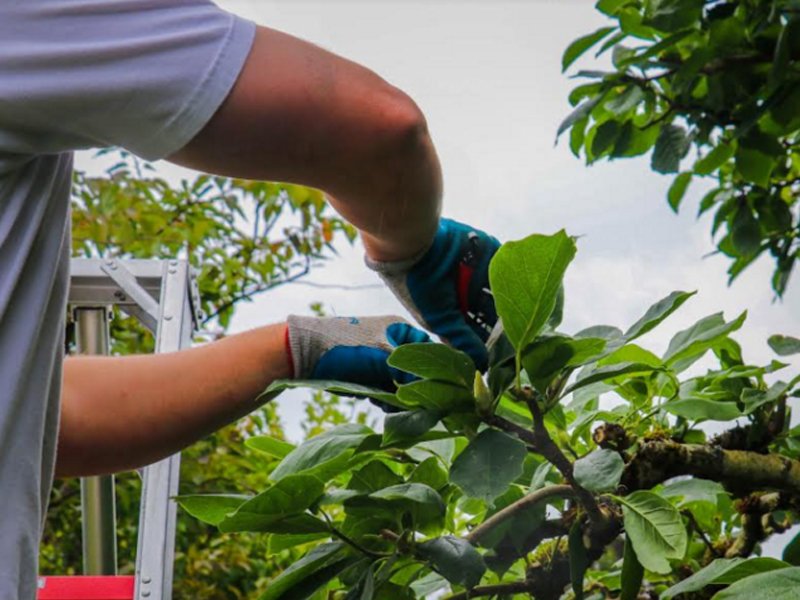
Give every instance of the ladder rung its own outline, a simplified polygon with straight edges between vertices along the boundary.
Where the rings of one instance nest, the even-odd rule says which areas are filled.
[[[134,595],[134,586],[135,576],[81,576],[65,577],[55,576],[53,577],[39,577],[38,600],[132,600]]]

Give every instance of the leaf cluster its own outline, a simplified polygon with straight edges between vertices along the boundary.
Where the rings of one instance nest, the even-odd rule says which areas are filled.
[[[572,153],[585,156],[587,163],[649,154],[654,171],[676,175],[667,195],[670,206],[677,212],[693,181],[707,183],[697,214],[714,213],[712,231],[719,252],[733,260],[729,270],[731,282],[761,254],[770,254],[776,263],[771,285],[778,295],[783,295],[800,249],[797,194],[800,189],[800,154],[797,147],[800,130],[800,16],[796,0],[601,0],[595,5],[612,23],[571,43],[562,57],[564,71],[589,50],[605,60],[610,55],[611,71],[579,70],[573,77],[590,80],[573,89],[569,99],[575,109],[559,128],[558,135],[569,132]]]
[[[800,481],[798,431],[791,429],[787,398],[799,395],[800,377],[775,382],[773,374],[787,367],[776,360],[766,366],[748,364],[732,334],[743,325],[746,315],[730,320],[716,313],[675,334],[660,356],[640,345],[641,338],[663,323],[694,294],[676,291],[653,305],[626,331],[602,324],[570,335],[560,330],[563,277],[576,252],[575,241],[562,231],[552,236],[535,235],[502,246],[490,266],[490,281],[505,333],[490,347],[490,370],[481,375],[467,355],[439,343],[409,344],[395,349],[389,364],[416,377],[390,393],[342,382],[278,381],[265,391],[266,400],[292,387],[309,387],[338,394],[373,398],[398,410],[386,416],[382,432],[362,424],[343,423],[294,447],[265,436],[250,437],[245,445],[281,461],[260,494],[194,495],[177,499],[190,514],[225,531],[256,531],[269,534],[279,547],[296,547],[305,557],[271,583],[261,600],[424,598],[446,592],[449,600],[482,597],[557,599],[562,597],[634,599],[642,592],[675,595],[697,589],[719,591],[720,599],[747,593],[759,598],[789,585],[800,562],[799,541],[790,546],[783,562],[750,558],[770,535],[786,530],[796,519]],[[780,356],[798,351],[800,341],[776,335],[769,341]],[[730,424],[726,432],[709,440],[702,425],[710,421]],[[719,561],[735,561],[738,577],[723,576]]]

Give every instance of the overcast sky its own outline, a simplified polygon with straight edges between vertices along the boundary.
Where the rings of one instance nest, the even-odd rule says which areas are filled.
[[[571,155],[565,142],[554,148],[555,129],[570,110],[566,97],[575,83],[560,73],[560,55],[571,40],[605,23],[587,0],[357,1],[219,0],[219,5],[259,23],[302,37],[369,67],[410,94],[425,112],[442,161],[446,184],[445,214],[491,232],[502,241],[563,229],[580,237],[578,254],[567,276],[567,304],[563,331],[571,333],[591,324],[630,325],[654,302],[676,289],[700,292],[658,330],[642,340],[643,345],[661,353],[672,333],[713,312],[723,311],[729,321],[747,308],[749,320],[735,336],[743,344],[748,361],[765,363],[774,358],[765,341],[773,332],[800,335],[800,276],[797,272],[783,303],[774,303],[769,281],[773,263],[762,259],[729,288],[726,279],[727,260],[721,257],[701,258],[712,250],[709,221],[694,220],[701,189],[690,189],[681,216],[675,217],[664,199],[671,178],[652,173],[645,158],[587,167]],[[322,290],[296,285],[283,287],[238,310],[231,329],[238,331],[281,319],[291,312],[307,311],[310,301],[322,301],[338,315],[402,314],[398,303],[383,289],[355,291]],[[346,251],[310,278],[319,283],[374,284],[378,279],[363,266],[360,249]],[[298,396],[284,398],[282,410],[291,437],[299,436]],[[79,157],[78,167],[91,166],[87,153]]]

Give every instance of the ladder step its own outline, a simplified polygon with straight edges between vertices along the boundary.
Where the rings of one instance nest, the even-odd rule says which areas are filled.
[[[52,577],[39,577],[38,600],[133,600],[134,594],[135,576],[83,576],[65,577],[56,576]]]

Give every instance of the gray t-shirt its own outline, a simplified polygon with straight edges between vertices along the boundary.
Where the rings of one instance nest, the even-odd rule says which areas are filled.
[[[255,25],[223,11],[207,0],[0,0],[0,600],[32,600],[36,595],[38,546],[53,474],[58,427],[65,310],[68,284],[70,243],[69,206],[73,149],[121,146],[147,159],[164,158],[184,146],[209,120],[231,90],[252,47]]]

